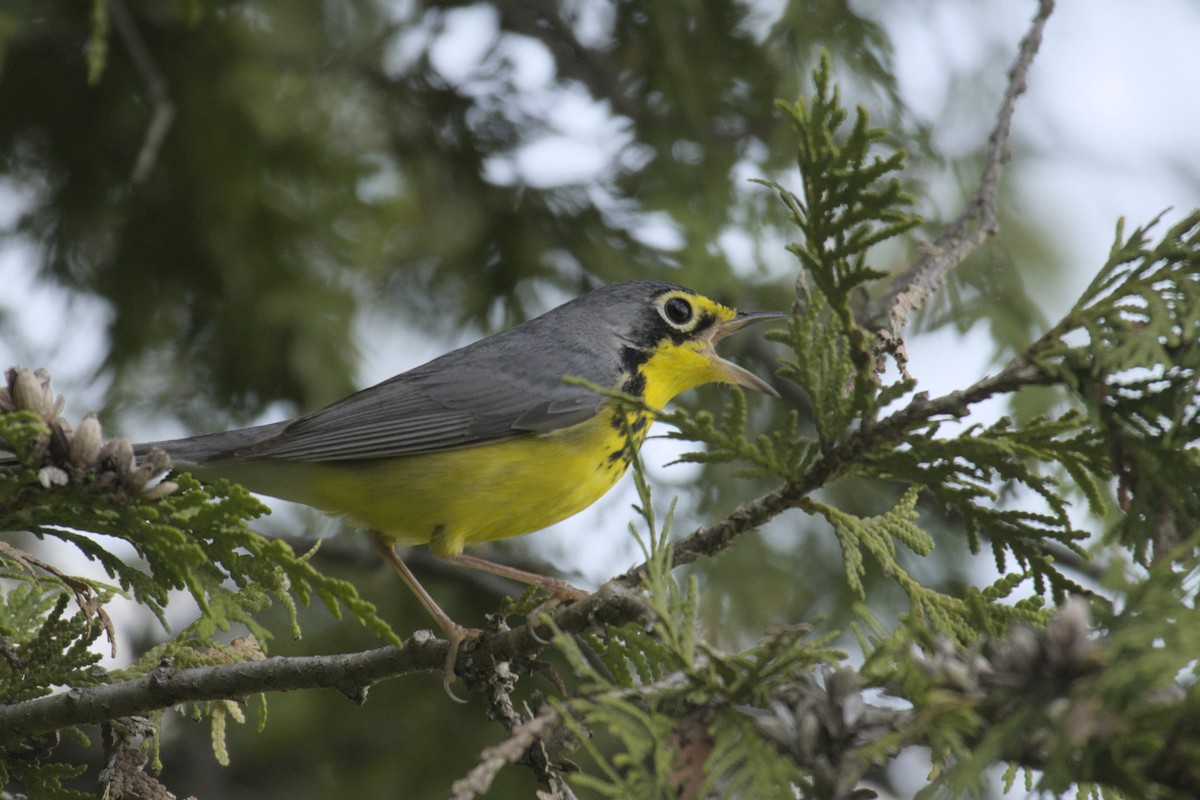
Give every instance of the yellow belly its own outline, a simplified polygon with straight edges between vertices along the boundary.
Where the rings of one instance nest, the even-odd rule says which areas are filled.
[[[339,514],[403,544],[429,544],[438,555],[460,554],[465,545],[524,534],[549,526],[586,508],[610,489],[629,466],[624,454],[625,434],[612,424],[613,413],[607,412],[575,426],[548,434],[522,436],[489,444],[388,460],[359,462],[347,465],[270,462],[243,462],[196,470],[201,477],[215,474],[240,483],[252,491],[310,505]]]

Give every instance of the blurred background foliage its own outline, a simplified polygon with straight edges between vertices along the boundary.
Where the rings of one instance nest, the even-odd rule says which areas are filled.
[[[745,308],[788,308],[794,272],[775,194],[746,180],[765,176],[793,186],[792,141],[787,121],[773,107],[808,90],[808,77],[820,47],[831,54],[848,101],[891,130],[890,145],[913,153],[909,187],[929,225],[909,247],[955,212],[975,179],[977,153],[942,163],[930,128],[902,104],[892,63],[892,42],[879,22],[849,0],[793,0],[774,7],[731,1],[605,3],[603,0],[439,3],[396,0],[8,0],[0,7],[0,177],[20,211],[3,236],[30,246],[39,281],[100,302],[110,311],[98,379],[108,386],[105,422],[136,434],[143,419],[164,414],[197,431],[250,419],[281,406],[300,412],[337,399],[359,385],[362,320],[397,320],[449,343],[511,326],[593,286],[629,278],[668,278]],[[219,769],[208,754],[207,727],[167,727],[164,783],[199,797],[442,796],[479,750],[502,735],[473,707],[449,704],[433,676],[381,684],[361,708],[330,692],[274,697],[266,733],[233,732],[232,767]],[[844,627],[854,598],[843,581],[838,548],[819,524],[789,518],[715,561],[695,566],[706,587],[703,615],[717,644],[745,645],[769,626],[827,615]],[[987,245],[922,320],[963,331],[986,319],[999,358],[1023,346],[1044,326],[1020,275],[1053,284],[1054,249],[1033,221],[1005,209],[1005,245]],[[403,633],[427,625],[420,609],[354,540],[324,548],[325,569],[354,579]],[[761,487],[711,466],[687,486],[667,486],[661,495],[682,494],[676,532],[728,510]],[[333,652],[376,645],[364,632],[314,612],[302,643],[275,642],[273,654]],[[951,94],[989,122],[1012,51],[998,47]],[[475,623],[498,596],[489,587],[456,573],[426,581],[454,617]],[[843,486],[831,501],[854,514],[880,513],[896,500],[890,487]],[[964,579],[964,544],[946,536],[924,569],[937,570],[945,588]],[[134,174],[164,97],[175,115],[144,174]],[[770,370],[770,352],[762,343],[730,341],[736,361]],[[507,770],[493,796],[532,796],[520,770]],[[411,366],[403,338],[381,346],[371,336],[395,336],[392,328],[366,334],[368,343],[394,351],[397,367]],[[802,403],[754,404],[755,427],[771,425],[770,416]],[[880,269],[897,269],[910,254],[892,246],[877,255]],[[607,536],[620,537],[629,515],[615,508]],[[717,405],[721,392],[696,392],[685,403]],[[0,316],[0,337],[19,343],[22,333]],[[521,556],[521,542],[507,546],[509,557]]]

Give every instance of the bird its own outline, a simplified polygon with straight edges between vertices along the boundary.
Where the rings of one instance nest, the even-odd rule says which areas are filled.
[[[778,397],[774,388],[761,378],[717,354],[715,344],[751,324],[786,318],[776,311],[739,312],[673,282],[634,280],[602,286],[517,326],[455,350],[316,411],[282,422],[134,446],[138,453],[161,448],[177,468],[203,481],[225,478],[257,493],[304,504],[344,517],[370,531],[374,547],[414,593],[449,641],[444,684],[448,692],[459,644],[480,634],[453,621],[419,582],[395,550],[396,545],[426,545],[443,560],[544,588],[554,603],[580,599],[588,594],[564,581],[488,561],[463,551],[469,546],[537,531],[579,512],[608,492],[626,471],[652,424],[653,413],[683,391],[711,382],[733,384]],[[637,405],[618,403],[596,387],[633,398]]]

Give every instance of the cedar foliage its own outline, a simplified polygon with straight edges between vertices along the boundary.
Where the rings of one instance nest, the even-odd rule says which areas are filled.
[[[923,796],[950,797],[982,789],[982,770],[1007,761],[1009,786],[1023,768],[1028,789],[1100,797],[1190,797],[1197,788],[1194,669],[1200,652],[1189,585],[1196,580],[1197,386],[1195,337],[1200,306],[1200,211],[1187,215],[1153,243],[1149,235],[1157,220],[1126,235],[1119,223],[1111,256],[1071,311],[1001,373],[1024,375],[1006,388],[1062,386],[1064,409],[1054,417],[947,426],[968,413],[971,390],[945,407],[930,403],[907,377],[883,383],[869,333],[858,326],[851,309],[853,290],[882,276],[868,266],[869,246],[916,224],[903,210],[908,200],[887,174],[902,167],[902,153],[868,161],[872,132],[861,109],[849,134],[825,62],[815,73],[813,98],[786,107],[796,123],[802,196],[775,185],[802,239],[789,247],[803,266],[796,312],[787,330],[768,335],[792,349],[779,370],[806,391],[814,406],[814,436],[801,436],[796,418],[769,434],[747,436],[745,404],[736,395],[723,416],[670,414],[676,437],[706,445],[685,460],[737,462],[806,490],[794,505],[829,521],[842,550],[847,582],[861,595],[866,560],[900,586],[910,603],[897,628],[873,627],[859,639],[868,660],[860,676],[808,629],[773,634],[752,650],[729,656],[696,643],[694,585],[675,584],[643,482],[644,535],[652,542],[645,581],[656,625],[607,633],[601,652],[610,677],[604,678],[568,644],[561,644],[584,683],[584,695],[565,704],[563,720],[583,720],[620,741],[617,756],[592,751],[602,772],[579,782],[611,797],[870,797],[860,783],[870,765],[917,741],[932,747],[936,775]],[[975,552],[988,545],[1003,577],[954,597],[922,584],[906,569],[897,544],[919,557],[929,554],[934,540],[918,525],[920,499],[952,514]],[[814,490],[846,477],[903,483],[903,493],[890,512],[858,518],[821,500]],[[857,707],[849,724],[813,699],[823,695],[836,710],[861,681],[912,703],[912,712],[871,720]],[[1082,560],[1123,551],[1129,562],[1099,593],[1081,586],[1047,549],[1049,542]],[[1068,512],[1076,499],[1087,502],[1090,527],[1080,528]],[[1110,478],[1115,482],[1119,514],[1105,527]],[[798,689],[819,664],[824,667],[824,688]],[[1032,497],[1047,510],[1025,510]]]
[[[797,415],[765,434],[749,435],[745,400],[736,393],[722,415],[667,413],[675,437],[699,443],[691,461],[731,462],[780,486],[778,509],[793,507],[828,521],[841,548],[847,583],[862,596],[866,569],[880,571],[903,590],[909,608],[889,621],[866,617],[856,634],[864,659],[860,668],[813,619],[769,634],[745,652],[726,653],[706,642],[697,624],[698,581],[678,582],[672,569],[671,512],[661,520],[640,466],[635,471],[646,566],[641,584],[646,618],[554,640],[574,676],[567,693],[529,715],[514,714],[509,741],[536,740],[548,753],[539,768],[553,790],[602,797],[869,797],[871,772],[911,746],[928,747],[935,767],[924,797],[952,797],[980,790],[985,768],[1006,764],[1006,780],[1054,795],[1191,798],[1200,784],[1200,694],[1193,675],[1200,658],[1200,624],[1194,602],[1200,481],[1196,330],[1200,309],[1200,212],[1189,213],[1154,240],[1158,219],[1127,233],[1119,223],[1110,257],[1073,309],[998,375],[947,398],[929,399],[905,373],[886,379],[872,330],[855,319],[856,293],[887,278],[870,265],[871,247],[918,224],[896,175],[904,154],[876,155],[882,138],[860,108],[850,129],[826,60],[815,70],[812,96],[783,107],[795,122],[801,193],[772,184],[796,230],[797,300],[791,322],[772,337],[789,351],[779,372],[805,392],[813,407],[812,432]],[[253,534],[245,525],[261,508],[235,486],[202,487],[185,477],[163,497],[105,478],[115,461],[72,462],[56,407],[40,415],[8,409],[0,418],[0,438],[21,464],[0,472],[0,526],[64,540],[103,565],[115,584],[79,581],[6,546],[0,674],[8,706],[47,694],[54,685],[86,686],[148,673],[164,658],[209,665],[261,657],[267,635],[253,616],[266,602],[319,599],[335,613],[342,607],[383,637],[391,634],[350,586],[324,577],[286,547]],[[102,603],[120,591],[160,614],[169,588],[186,588],[200,607],[199,620],[121,674],[97,671],[90,646],[107,630]],[[950,516],[975,552],[989,549],[1002,577],[954,595],[922,584],[908,567],[934,546],[922,520],[931,509]],[[17,780],[38,797],[79,797],[62,783],[81,768],[56,758],[57,737],[38,737],[6,746],[0,781]],[[982,425],[968,420],[973,402],[1033,386],[1061,387],[1061,409],[1052,416]],[[848,478],[893,484],[898,499],[885,513],[862,517],[838,508],[821,490]],[[1099,586],[1083,587],[1064,564],[1063,554],[1088,564],[1102,556],[1115,564]],[[219,700],[198,710],[212,717],[216,755],[225,758],[221,732],[237,706]],[[132,567],[83,531],[132,545],[144,563]],[[251,628],[260,646],[232,646],[216,636],[235,622]],[[862,692],[869,687],[902,699],[908,706],[873,705]],[[528,726],[548,719],[569,737],[532,736]],[[154,739],[153,720],[138,730],[143,746]],[[74,462],[59,483],[45,469]],[[1083,521],[1069,512],[1081,500],[1091,512]],[[581,759],[580,772],[564,768],[568,757]],[[478,794],[464,785],[455,797]]]

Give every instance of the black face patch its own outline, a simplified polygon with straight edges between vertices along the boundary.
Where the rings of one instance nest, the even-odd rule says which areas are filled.
[[[695,336],[707,330],[717,323],[717,319],[712,313],[702,313],[695,327],[693,328],[692,335]]]

